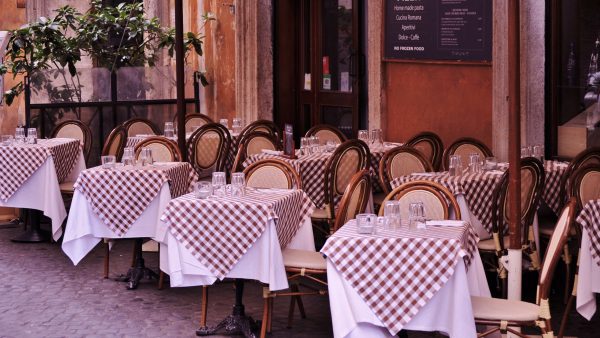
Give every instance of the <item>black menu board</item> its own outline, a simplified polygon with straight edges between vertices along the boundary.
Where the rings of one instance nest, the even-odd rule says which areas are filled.
[[[407,59],[428,60],[473,61],[491,61],[492,47],[492,0],[386,0],[384,11],[385,20],[384,33],[384,59],[389,60]]]

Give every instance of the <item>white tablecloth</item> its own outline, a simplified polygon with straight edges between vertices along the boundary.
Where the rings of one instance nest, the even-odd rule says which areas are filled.
[[[280,246],[275,226],[275,221],[271,219],[265,231],[243,256],[226,277],[231,278],[240,278],[257,280],[269,284],[270,290],[274,291],[288,288],[288,284]],[[213,284],[218,278],[197,260],[188,249],[176,240],[174,236],[168,231],[164,231],[165,235],[160,241],[160,269],[170,276],[171,287],[180,287]],[[309,217],[298,230],[295,236],[287,247],[291,248],[315,251],[311,221]]]
[[[480,257],[475,254],[470,269],[466,271],[464,263],[461,259],[452,277],[437,293],[411,320],[405,327],[406,330],[433,331],[441,331],[452,337],[461,338],[476,337],[476,330],[472,310],[470,296],[477,296],[490,297],[490,293]],[[336,338],[347,337],[361,338],[366,337],[393,337],[350,284],[345,281],[342,276],[328,260],[327,269],[329,296],[334,335]]]
[[[600,267],[593,259],[591,255],[590,245],[591,245],[589,233],[584,229],[582,233],[582,239],[579,260],[579,274],[576,287],[577,287],[576,309],[579,313],[589,321],[596,312],[596,302],[595,293],[600,293]]]
[[[51,219],[52,227],[52,238],[56,241],[62,236],[62,224],[67,215],[61,193],[54,162],[52,156],[49,156],[39,169],[33,173],[15,193],[5,202],[0,201],[0,206],[18,208],[33,209],[42,211],[44,215]],[[86,168],[85,159],[81,149],[75,164],[65,181],[74,182],[77,178],[80,172]]]
[[[102,221],[93,211],[91,206],[86,198],[79,190],[75,190],[68,219],[64,238],[63,239],[62,248],[65,253],[72,261],[76,265],[104,238],[164,238],[164,230],[159,219],[167,205],[171,199],[169,184],[165,182],[156,198],[150,203],[146,209],[134,223],[124,236],[118,236],[106,225]]]

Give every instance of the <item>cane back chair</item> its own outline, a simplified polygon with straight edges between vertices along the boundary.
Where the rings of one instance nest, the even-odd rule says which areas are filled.
[[[273,121],[265,120],[257,120],[247,125],[239,134],[238,143],[241,143],[242,138],[243,138],[247,135],[256,131],[271,134],[278,143],[282,135],[281,131],[277,125]]]
[[[274,134],[261,131],[254,131],[243,135],[238,138],[238,150],[232,166],[231,171],[234,172],[242,170],[242,165],[246,158],[252,155],[261,153],[263,149],[275,151],[281,150],[280,144],[274,135]]]
[[[180,151],[175,142],[171,140],[161,136],[156,136],[147,138],[137,144],[134,148],[135,155],[136,159],[139,158],[142,148],[150,148],[152,152],[153,161],[160,162],[178,162],[182,160],[182,156]]]
[[[298,173],[290,164],[278,159],[265,159],[253,163],[244,169],[244,171],[247,186],[255,188],[268,188],[291,189],[302,189],[301,179]]]
[[[117,126],[110,132],[104,143],[102,151],[102,156],[112,155],[115,156],[117,161],[120,161],[127,141],[127,136],[125,128],[122,126]]]
[[[325,144],[329,141],[333,141],[337,143],[344,143],[347,139],[346,137],[340,130],[333,126],[324,124],[320,124],[312,127],[306,132],[305,136],[310,137],[315,136],[319,138],[321,144]]]
[[[383,202],[384,203],[390,200],[396,200],[400,202],[401,210],[409,210],[409,203],[419,202],[423,202],[426,216],[429,219],[445,220],[450,219],[452,210],[454,213],[454,219],[461,220],[461,214],[460,209],[455,197],[447,188],[440,184],[435,182],[424,180],[418,180],[405,183],[394,189],[387,195]],[[381,207],[379,212],[382,217],[384,211]]]
[[[225,171],[225,167],[227,156],[232,145],[232,140],[228,129],[222,125],[217,123],[208,123],[201,126],[195,131],[191,135],[187,142],[187,147],[189,154],[189,160],[201,179],[208,177],[215,171]]]
[[[561,189],[560,195],[561,199],[561,207],[570,197],[570,185],[571,181],[570,179],[572,176],[578,169],[588,165],[600,165],[600,147],[593,147],[585,150],[581,152],[572,159],[569,164],[566,170],[561,179],[560,189]]]
[[[471,296],[471,300],[476,324],[497,326],[479,335],[480,338],[499,331],[504,334],[508,332],[520,337],[528,337],[512,328],[526,326],[535,326],[540,329],[544,338],[554,337],[551,325],[551,316],[549,302],[552,278],[557,263],[560,258],[561,250],[566,242],[574,218],[576,202],[572,198],[564,207],[558,220],[555,231],[552,236],[540,272],[535,304],[521,301]]]
[[[214,121],[208,116],[204,114],[196,113],[191,114],[187,114],[184,119],[185,123],[185,132],[193,132],[195,128],[198,128],[210,123],[214,123]],[[178,118],[178,114],[176,114],[173,119],[173,124],[177,127]]]
[[[432,132],[425,131],[415,135],[408,140],[404,145],[410,147],[417,149],[432,163],[433,170],[438,171],[441,167],[442,157],[444,149],[442,140],[438,135]]]
[[[460,155],[464,161],[468,161],[468,156],[473,153],[476,153],[480,155],[480,159],[483,160],[487,157],[493,156],[492,151],[482,142],[473,138],[466,137],[460,138],[455,141],[444,151],[443,158],[443,165],[446,170],[449,166],[449,159],[451,155]]]
[[[88,126],[78,120],[67,120],[57,125],[53,130],[51,134],[51,138],[68,138],[75,139],[79,140],[83,147],[83,151],[86,162],[89,157],[92,145],[92,132]]]
[[[149,120],[142,118],[133,118],[126,121],[122,124],[126,131],[127,137],[135,136],[139,134],[150,135],[160,135],[160,131],[154,123]]]
[[[283,259],[290,284],[290,292],[271,292],[268,287],[263,288],[263,296],[264,300],[262,325],[260,338],[265,337],[267,331],[271,331],[273,301],[274,297],[292,296],[288,313],[288,327],[291,327],[295,305],[298,305],[302,318],[306,318],[301,296],[306,295],[322,295],[327,296],[327,283],[324,278],[328,272],[325,259],[319,252],[293,249],[284,249],[283,254]],[[332,232],[334,232],[358,214],[365,212],[371,191],[371,179],[367,168],[355,173],[346,187],[339,206]],[[302,279],[309,280],[311,285],[303,285],[306,291],[300,290],[299,283]]]

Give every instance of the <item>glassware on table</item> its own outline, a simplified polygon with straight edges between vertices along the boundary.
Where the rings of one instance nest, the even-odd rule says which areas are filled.
[[[237,173],[232,173],[231,183],[232,187],[231,189],[232,193],[231,192],[232,196],[236,197],[240,197],[245,196],[245,188],[246,184],[245,179],[245,174],[242,172],[235,172]]]
[[[543,163],[544,161],[544,146],[539,144],[533,146],[533,152],[532,156],[538,159]]]
[[[0,145],[5,146],[9,146],[12,144],[13,140],[13,139],[12,135],[1,135],[0,138]]]
[[[463,173],[462,160],[460,155],[451,155],[449,159],[449,175],[452,176],[459,176]]]
[[[232,123],[232,130],[234,134],[238,134],[242,131],[243,127],[242,120],[241,118],[233,118]]]
[[[321,148],[320,145],[320,140],[318,136],[313,136],[308,139],[310,139],[309,143],[310,142],[311,153],[320,153]]]
[[[134,148],[130,147],[126,147],[128,148],[125,148],[122,157],[122,163],[125,165],[135,165],[135,157]]]
[[[25,129],[22,127],[17,127],[15,131],[15,141],[18,143],[24,143],[25,141]]]
[[[484,167],[485,170],[494,170],[497,168],[498,164],[497,159],[494,157],[486,157]]]
[[[300,148],[302,155],[309,155],[310,153],[310,142],[309,138],[305,137],[301,137],[300,140]]]
[[[401,205],[399,201],[393,200],[389,200],[384,205],[384,228],[391,229],[391,230],[399,228],[401,224]]]
[[[221,197],[225,196],[226,176],[225,172],[213,172],[212,176],[212,180],[213,194],[216,196]]]
[[[213,194],[213,188],[211,182],[204,181],[200,181],[195,183],[194,188],[194,193],[195,197],[201,199],[205,199],[209,197]]]
[[[228,119],[221,119],[220,118],[219,123],[222,125],[226,128],[229,128],[229,124]]]
[[[359,130],[358,133],[358,139],[368,144],[369,142],[370,137],[369,136],[369,131],[367,130]]]
[[[370,137],[369,141],[372,146],[380,147],[383,145],[383,141],[382,130],[380,129],[373,129],[372,131],[371,129]]]
[[[174,127],[173,122],[165,122],[164,131],[164,136],[167,138],[174,138],[175,136],[175,131]]]
[[[479,173],[481,170],[481,162],[480,155],[477,153],[473,153],[469,154],[469,173]]]
[[[356,216],[357,226],[357,230],[359,234],[374,234],[376,229],[377,220],[377,216],[374,214],[359,214]]]
[[[153,163],[152,149],[148,148],[142,148],[140,152],[139,160],[142,166],[150,165],[154,164]]]
[[[532,147],[530,146],[524,146],[522,147],[521,148],[521,158],[531,157],[532,155]]]
[[[336,142],[332,140],[328,140],[326,143],[326,152],[330,153],[334,152],[337,146],[337,144]]]
[[[409,204],[409,227],[413,229],[426,229],[425,220],[425,216],[424,205],[422,201],[418,201]]]
[[[103,169],[111,169],[115,167],[116,161],[116,157],[113,155],[107,155],[105,156],[101,156],[101,165]]]
[[[36,128],[28,128],[27,131],[27,137],[26,139],[28,144],[35,144],[37,143],[38,133]]]

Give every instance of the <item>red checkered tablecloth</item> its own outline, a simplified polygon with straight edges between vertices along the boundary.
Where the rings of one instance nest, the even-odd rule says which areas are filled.
[[[424,174],[415,174],[398,177],[391,182],[392,189],[408,182],[418,180],[426,180],[436,182],[446,187],[455,195],[463,194],[468,204],[470,210],[478,219],[486,230],[491,233],[491,226],[492,194],[496,186],[500,181],[503,172],[495,171],[490,172],[483,172],[458,176],[450,176],[448,172],[444,172]]]
[[[75,189],[82,193],[90,204],[94,213],[118,236],[124,236],[132,225],[140,216],[157,196],[164,184],[168,182],[172,199],[191,191],[192,183],[197,179],[197,175],[188,163],[170,163],[143,167],[139,166],[122,166],[109,169],[104,169],[97,167],[82,171],[75,185]]]
[[[473,257],[477,252],[478,238],[470,224],[466,223],[462,226],[450,227],[438,227],[430,226],[425,230],[410,229],[406,226],[396,230],[379,229],[376,235],[358,234],[355,220],[345,225],[328,239],[321,251],[340,274],[354,289],[370,308],[392,335],[396,335],[445,284],[453,275],[457,263],[462,258],[468,268]]]
[[[311,216],[314,206],[304,192],[300,190],[248,189],[245,197],[223,197],[203,199],[196,199],[192,193],[170,201],[161,219],[168,227],[173,236],[181,243],[205,266],[219,279],[223,279],[253,244],[265,231],[269,221],[276,220],[276,228],[281,248],[286,247],[290,242],[302,224]]]
[[[598,266],[600,266],[600,200],[594,200],[585,204],[581,212],[577,218],[577,222],[586,230],[590,237],[590,248],[592,257]]]
[[[0,146],[0,176],[0,199],[6,202],[29,178],[32,174],[38,170],[49,157],[52,157],[55,167],[57,176],[59,183],[64,181],[75,165],[78,157],[81,150],[81,146],[78,140],[70,139],[39,139],[37,144],[15,144],[8,146]]]
[[[544,165],[545,175],[545,185],[542,194],[542,198],[557,216],[560,212],[560,196],[560,187],[564,175],[568,167],[568,163],[556,161],[545,161]]]

